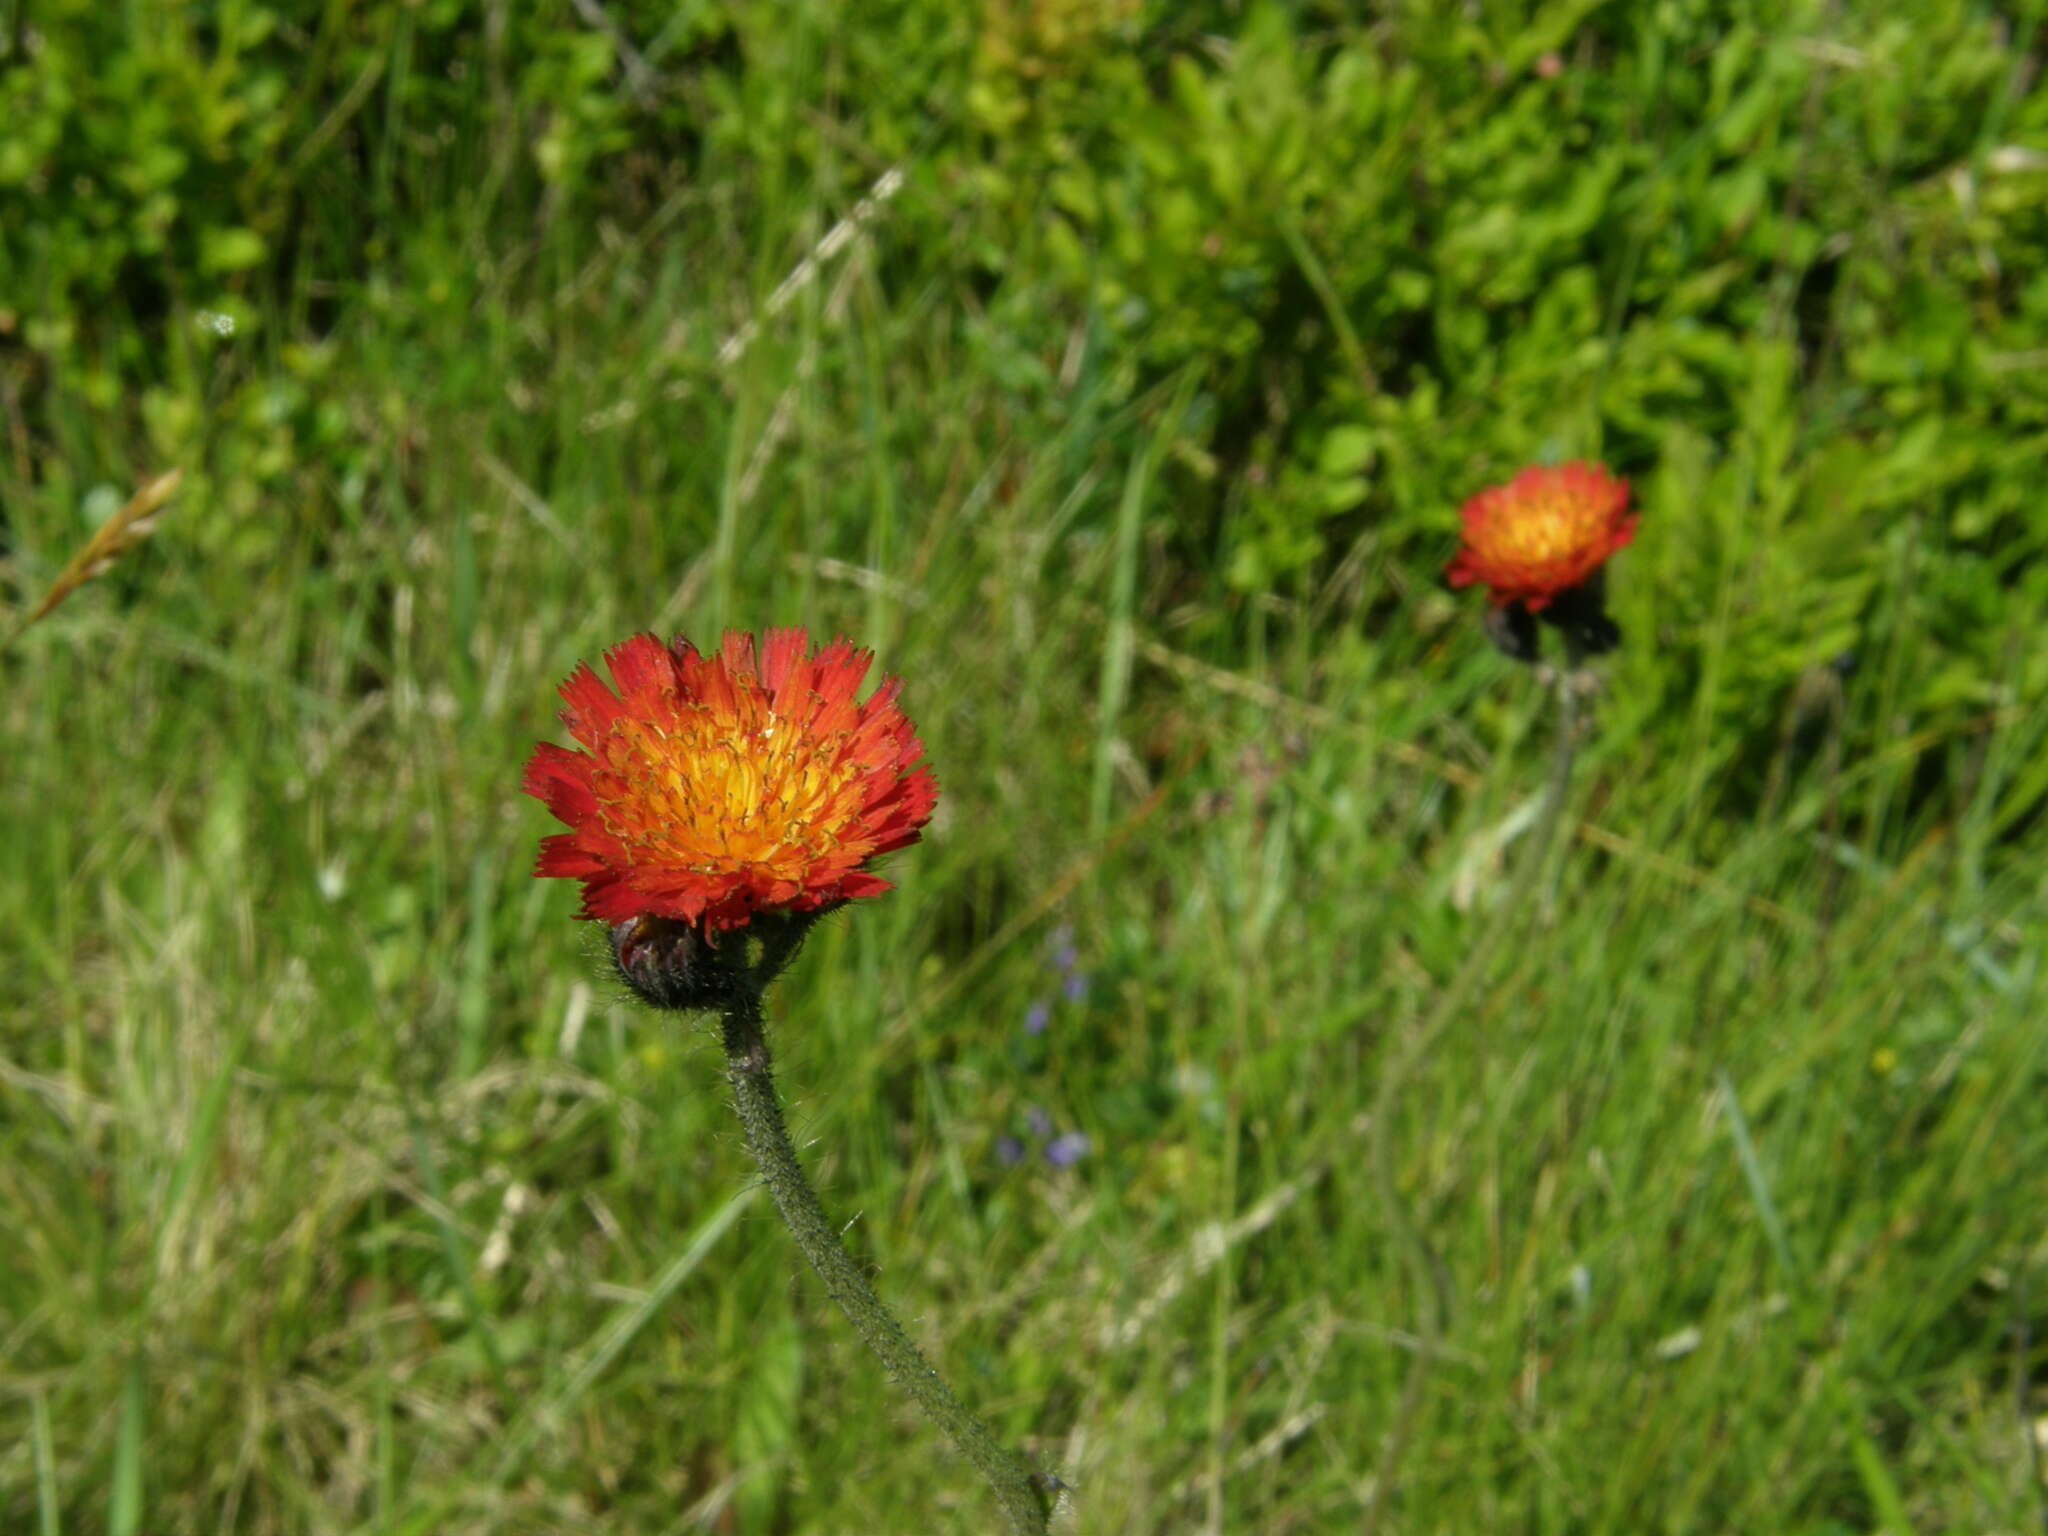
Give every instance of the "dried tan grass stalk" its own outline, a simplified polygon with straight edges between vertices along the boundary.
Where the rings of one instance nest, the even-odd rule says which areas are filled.
[[[77,590],[108,570],[116,560],[142,542],[152,532],[159,514],[178,489],[183,479],[182,469],[173,469],[145,483],[127,504],[105,522],[63,568],[39,604],[20,619],[0,643],[0,651],[10,647],[28,628],[46,616]]]

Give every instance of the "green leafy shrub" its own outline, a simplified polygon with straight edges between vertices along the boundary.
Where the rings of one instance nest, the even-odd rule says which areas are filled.
[[[360,486],[375,431],[421,403],[334,397],[351,348],[414,348],[438,399],[471,411],[503,389],[506,352],[453,343],[493,316],[531,377],[551,367],[546,331],[522,318],[623,230],[700,213],[722,290],[767,292],[890,162],[910,178],[876,235],[887,285],[938,284],[975,326],[998,408],[1054,428],[1080,406],[1103,420],[1190,371],[1199,390],[1168,461],[1158,544],[1185,583],[1251,596],[1313,592],[1342,563],[1401,574],[1364,594],[1376,609],[1436,578],[1462,497],[1529,460],[1599,455],[1639,482],[1654,521],[1620,601],[1681,665],[1662,673],[1676,709],[1711,667],[1715,718],[1763,719],[1810,668],[1871,647],[1905,572],[1942,651],[1916,669],[1914,709],[1980,710],[2048,665],[2004,652],[1998,610],[2011,591],[2042,595],[2043,524],[2029,510],[2044,451],[2044,120],[2016,38],[1964,4],[1783,11],[1751,0],[1611,6],[1513,4],[1357,22],[1343,7],[994,0],[977,10],[880,0],[819,14],[625,0],[592,11],[389,0],[317,12],[236,4],[123,12],[71,0],[38,8],[0,66],[0,364],[57,499],[70,502],[126,452],[187,463],[237,517],[284,495],[289,471]],[[1076,529],[1101,533],[1110,499],[1081,500]],[[694,332],[669,351],[685,369],[716,340]]]
[[[1928,669],[1926,705],[1982,707],[2003,689],[1997,593],[2036,567],[2044,526],[2023,511],[2041,464],[2039,367],[2048,161],[2024,148],[2048,125],[2008,35],[1964,6],[1857,13],[1697,3],[1651,7],[1512,6],[1345,27],[1277,4],[1254,7],[1228,34],[1130,42],[1104,30],[1045,87],[1020,66],[1010,94],[980,84],[992,168],[983,175],[1004,228],[1038,230],[1003,275],[1060,289],[1139,364],[1132,383],[1195,365],[1213,397],[1201,450],[1211,484],[1181,487],[1183,549],[1222,549],[1221,575],[1243,591],[1265,591],[1360,547],[1427,567],[1441,558],[1457,501],[1527,460],[1602,455],[1644,484],[1661,565],[1637,621],[1683,652],[1733,646],[1714,691],[1730,715],[1757,718],[1811,667],[1869,646],[1887,581],[1871,535],[1913,519],[1915,595],[1950,654]]]

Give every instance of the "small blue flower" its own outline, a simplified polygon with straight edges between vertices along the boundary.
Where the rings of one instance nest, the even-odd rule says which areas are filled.
[[[1040,1140],[1044,1140],[1052,1135],[1054,1124],[1050,1115],[1041,1107],[1033,1105],[1027,1113],[1027,1118],[1032,1134]]]
[[[1050,1015],[1050,1006],[1044,999],[1033,1003],[1028,1011],[1024,1024],[1025,1033],[1035,1036],[1044,1033],[1048,1026]]]
[[[1063,985],[1064,995],[1069,1002],[1077,1004],[1085,1002],[1089,994],[1089,979],[1084,973],[1072,972],[1067,975]]]
[[[1020,1140],[1012,1136],[1005,1135],[998,1138],[995,1147],[995,1154],[999,1162],[1006,1168],[1014,1168],[1024,1160],[1026,1155],[1026,1148]]]
[[[1044,1154],[1046,1161],[1055,1168],[1066,1168],[1071,1166],[1090,1151],[1090,1141],[1086,1134],[1078,1131],[1063,1134],[1047,1145]]]
[[[1072,926],[1063,924],[1054,930],[1049,939],[1049,947],[1053,966],[1063,974],[1071,974],[1078,968],[1079,958],[1073,937]]]

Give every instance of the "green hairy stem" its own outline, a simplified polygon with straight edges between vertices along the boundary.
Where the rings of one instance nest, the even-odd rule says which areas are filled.
[[[910,1395],[984,1477],[1000,1502],[1013,1536],[1044,1536],[1049,1522],[1048,1484],[998,1443],[991,1431],[960,1402],[873,1290],[827,1218],[798,1161],[775,1090],[758,995],[743,993],[723,1013],[723,1036],[734,1100],[747,1143],[786,1225],[832,1297],[889,1373]]]

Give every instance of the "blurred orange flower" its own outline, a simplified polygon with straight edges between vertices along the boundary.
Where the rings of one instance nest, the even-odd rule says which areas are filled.
[[[1630,487],[1598,463],[1575,462],[1560,466],[1528,467],[1507,484],[1490,488],[1472,497],[1461,510],[1464,542],[1445,574],[1454,588],[1484,582],[1495,605],[1522,604],[1532,615],[1592,579],[1610,557],[1632,541],[1640,518],[1628,513]]]
[[[645,916],[679,920],[711,933],[743,927],[757,914],[815,912],[892,888],[867,868],[873,858],[918,841],[937,800],[938,786],[913,725],[897,705],[900,682],[888,679],[863,703],[854,697],[874,657],[840,639],[813,655],[804,629],[767,631],[758,658],[753,635],[729,631],[718,654],[705,657],[684,639],[670,647],[643,633],[613,648],[606,657],[617,692],[584,664],[562,685],[563,721],[583,752],[541,743],[527,765],[522,786],[572,830],[543,839],[536,875],[582,881],[584,918],[620,923]]]

